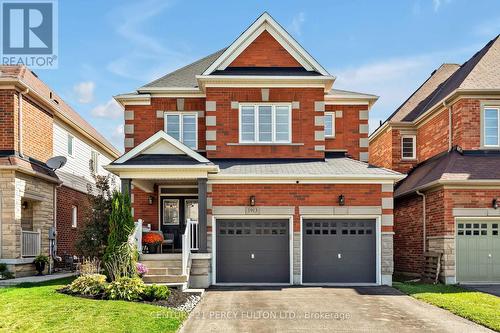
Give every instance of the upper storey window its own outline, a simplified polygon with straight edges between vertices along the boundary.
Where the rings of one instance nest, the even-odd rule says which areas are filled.
[[[166,112],[164,116],[165,122],[165,129],[166,133],[187,146],[192,149],[196,151],[198,145],[197,140],[197,134],[198,130],[197,121],[197,112],[187,112],[177,113],[171,112]]]
[[[324,121],[324,123],[325,137],[330,138],[334,138],[335,136],[335,112],[325,112]]]
[[[402,138],[401,142],[402,146],[402,159],[416,159],[416,136],[412,135],[403,135]]]
[[[500,147],[499,135],[500,136],[499,130],[500,126],[499,122],[500,120],[500,108],[496,107],[484,107],[483,135],[484,147]]]
[[[243,143],[291,143],[291,104],[244,104],[240,105],[239,134],[239,140]]]

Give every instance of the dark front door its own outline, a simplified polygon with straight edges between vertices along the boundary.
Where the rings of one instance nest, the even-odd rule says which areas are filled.
[[[376,283],[376,220],[338,220],[308,219],[303,221],[303,274],[302,283]]]
[[[289,220],[233,220],[225,219],[216,221],[216,283],[290,283]]]
[[[160,204],[160,226],[164,235],[171,234],[174,236],[174,247],[177,249],[182,248],[182,234],[184,233],[186,225],[186,220],[189,219],[197,220],[197,216],[198,206],[196,197],[161,197]]]

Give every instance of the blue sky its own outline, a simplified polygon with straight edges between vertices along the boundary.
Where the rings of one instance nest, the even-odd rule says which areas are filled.
[[[370,126],[373,130],[380,120],[385,119],[436,67],[445,62],[462,63],[500,32],[500,0],[466,0],[330,1],[214,1],[147,0],[143,1],[107,0],[59,0],[59,68],[55,70],[36,70],[37,74],[64,98],[76,110],[121,150],[123,138],[122,112],[112,99],[113,95],[129,92],[158,77],[228,45],[264,11],[268,11],[281,24],[332,74],[337,76],[336,88],[377,94],[381,97],[370,113]]]

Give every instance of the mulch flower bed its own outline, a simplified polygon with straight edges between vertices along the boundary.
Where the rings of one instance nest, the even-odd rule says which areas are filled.
[[[201,293],[197,292],[184,292],[174,289],[170,289],[170,294],[167,300],[153,301],[153,302],[141,300],[137,302],[159,306],[171,308],[181,311],[189,312],[193,310],[196,305],[201,299]],[[66,287],[56,290],[60,293],[64,294],[88,299],[99,300],[103,300],[103,293],[95,296],[83,295],[73,293]]]

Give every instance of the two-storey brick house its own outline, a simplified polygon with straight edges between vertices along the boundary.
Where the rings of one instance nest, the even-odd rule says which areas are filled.
[[[299,284],[306,283],[391,284],[393,268],[392,258],[393,184],[404,176],[396,172],[368,166],[368,113],[377,96],[332,89],[335,79],[268,14],[264,13],[228,47],[145,85],[135,92],[114,97],[124,106],[125,124],[125,154],[105,168],[122,177],[122,190],[132,190],[133,216],[154,231],[159,231],[174,242],[174,251],[182,248],[184,282],[193,285],[263,283]],[[167,270],[155,269],[149,279],[158,282],[174,281]],[[141,258],[153,266],[154,256],[143,254]],[[175,254],[162,254],[157,258],[175,258]]]
[[[120,154],[113,146],[30,70],[23,66],[0,66],[0,263],[6,263],[10,271],[17,276],[29,275],[35,272],[32,262],[37,254],[65,256],[75,254],[74,247],[75,240],[84,222],[87,203],[87,184],[93,184],[89,166],[90,160],[99,174],[109,174],[102,168]],[[53,156],[63,156],[67,158],[67,164],[55,171],[49,168],[45,163]],[[51,254],[49,248],[49,232],[51,228],[57,231],[56,241]]]
[[[442,277],[447,283],[462,282],[500,282],[500,211],[497,206],[500,194],[500,41],[498,36],[462,65],[442,64],[370,137],[370,163],[408,174],[407,178],[397,184],[395,191],[394,232],[395,270],[406,273],[421,274],[423,267],[423,251],[435,251],[443,253]]]

